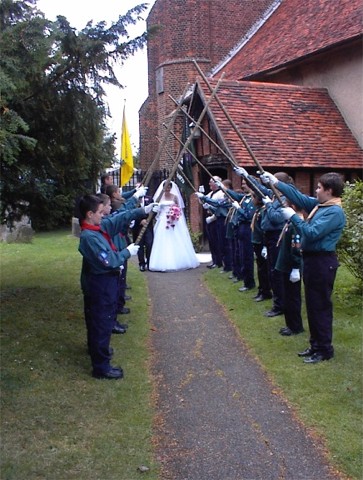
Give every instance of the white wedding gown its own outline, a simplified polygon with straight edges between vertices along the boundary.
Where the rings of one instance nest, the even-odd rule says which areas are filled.
[[[160,203],[160,208],[156,218],[156,222],[154,228],[154,239],[149,264],[149,270],[154,271],[160,271],[164,272],[191,269],[199,266],[199,262],[195,253],[192,243],[183,211],[179,219],[175,222],[175,226],[167,228],[167,216],[170,206],[174,205],[174,201],[168,201],[164,199]]]

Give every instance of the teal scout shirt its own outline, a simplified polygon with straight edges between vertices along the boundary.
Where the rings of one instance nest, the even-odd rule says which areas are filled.
[[[335,250],[346,221],[343,209],[337,205],[325,206],[322,203],[312,218],[308,221],[304,221],[296,214],[292,216],[291,221],[302,235],[302,248],[303,252],[320,252],[325,251],[330,252]],[[303,194],[297,190],[294,186],[279,182],[275,185],[293,204],[304,210],[309,214],[318,203],[317,199]]]
[[[121,267],[130,256],[129,250],[125,249],[114,251],[108,241],[100,231],[88,230],[81,231],[79,250],[83,257],[81,276],[82,289],[84,285],[84,277],[88,274],[96,275],[116,272]],[[101,230],[105,232],[113,239],[119,232],[128,227],[130,221],[138,215],[144,215],[144,209],[140,208],[135,210],[105,217],[103,219],[101,223]]]
[[[297,269],[301,270],[302,263],[301,252],[301,239],[300,234],[296,232],[296,229],[291,223],[285,226],[286,229],[280,245],[279,252],[275,267],[276,270],[287,273],[290,273],[292,269]]]

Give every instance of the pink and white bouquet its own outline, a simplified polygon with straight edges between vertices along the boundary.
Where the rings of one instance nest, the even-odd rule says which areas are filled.
[[[170,227],[174,228],[176,223],[179,219],[182,214],[182,211],[180,207],[176,205],[172,205],[169,209],[166,215],[167,221],[166,228],[169,229]]]

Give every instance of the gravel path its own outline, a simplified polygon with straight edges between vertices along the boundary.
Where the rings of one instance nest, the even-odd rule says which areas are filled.
[[[205,287],[201,278],[206,266],[201,265],[198,269],[172,273],[147,272],[151,304],[153,371],[157,387],[157,416],[155,428],[155,440],[157,456],[162,466],[161,479],[187,480],[333,480],[340,478],[330,471],[320,448],[295,419],[287,405],[274,389],[258,364],[249,353],[237,331],[228,319],[223,309]]]

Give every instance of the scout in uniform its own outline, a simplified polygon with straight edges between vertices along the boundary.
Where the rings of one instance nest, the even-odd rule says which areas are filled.
[[[333,172],[322,175],[319,180],[316,190],[316,198],[305,195],[300,192],[293,186],[281,182],[271,173],[266,172],[260,176],[262,181],[274,184],[292,203],[309,214],[306,220],[301,219],[291,207],[282,208],[285,219],[290,221],[301,235],[301,244],[303,259],[303,279],[305,287],[305,296],[310,335],[310,347],[297,355],[304,357],[304,362],[312,364],[331,359],[334,355],[334,349],[332,343],[333,310],[331,298],[338,265],[336,246],[346,222],[345,215],[341,206],[341,196],[343,192],[344,184],[342,177],[337,173]]]

